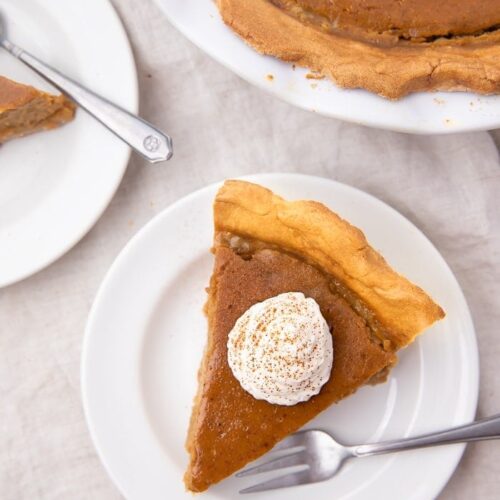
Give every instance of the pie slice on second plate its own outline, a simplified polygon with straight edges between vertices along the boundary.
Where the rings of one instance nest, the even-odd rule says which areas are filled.
[[[56,96],[39,90],[34,87],[15,82],[4,77],[0,76],[0,144],[14,138],[19,137],[43,130],[48,130],[59,127],[73,119],[76,107],[70,100],[63,95]]]
[[[187,441],[190,463],[184,479],[188,490],[199,492],[225,478],[268,451],[283,438],[296,431],[330,405],[353,393],[362,385],[383,382],[397,361],[396,351],[412,342],[419,333],[444,316],[443,310],[421,289],[391,269],[382,256],[369,245],[362,232],[319,203],[308,201],[288,202],[262,186],[240,181],[227,181],[217,194],[214,206],[215,236],[214,244],[215,264],[209,287],[206,311],[208,318],[208,341],[199,373],[199,387],[193,409]],[[238,319],[255,304],[287,292],[299,292],[316,301],[332,335],[334,358],[329,378],[318,394],[303,402],[287,406],[257,399],[243,388],[228,363],[228,337]]]

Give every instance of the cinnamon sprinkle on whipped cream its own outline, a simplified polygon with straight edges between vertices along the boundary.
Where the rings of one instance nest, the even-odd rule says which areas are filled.
[[[257,399],[262,399],[274,404],[291,406],[309,399],[320,392],[321,388],[330,378],[333,360],[332,335],[316,301],[298,292],[287,292],[258,303],[249,308],[236,322],[228,337],[228,363],[235,377],[244,389]]]

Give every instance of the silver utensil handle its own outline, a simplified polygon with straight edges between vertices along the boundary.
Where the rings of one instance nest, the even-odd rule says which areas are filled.
[[[443,431],[428,434],[412,438],[355,446],[350,449],[354,455],[360,457],[413,449],[439,445],[483,440],[496,439],[500,438],[500,414],[468,424]]]
[[[173,154],[172,141],[170,137],[140,118],[135,116],[104,98],[85,88],[14,44],[3,38],[0,43],[4,48],[68,96],[142,156],[151,162],[155,163],[168,160]]]

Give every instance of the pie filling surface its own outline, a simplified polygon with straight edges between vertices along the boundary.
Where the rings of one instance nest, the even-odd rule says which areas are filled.
[[[286,202],[260,186],[238,181],[228,181],[219,193],[215,205],[214,269],[210,282],[206,309],[209,325],[207,346],[199,373],[199,389],[195,400],[187,441],[190,463],[184,479],[187,487],[191,491],[202,491],[233,473],[266,452],[287,435],[296,431],[330,405],[351,394],[363,384],[384,382],[390,369],[397,362],[396,351],[412,341],[421,330],[443,316],[443,312],[426,294],[390,269],[382,258],[369,247],[360,232],[321,205],[310,202]],[[285,292],[300,292],[316,301],[331,331],[335,354],[331,376],[318,394],[307,401],[291,406],[283,406],[256,399],[244,390],[233,374],[227,362],[227,338],[237,319],[254,304]],[[330,249],[334,257],[338,244],[346,251],[335,261],[340,267],[351,266],[352,278],[364,280],[371,288],[370,272],[381,275],[374,277],[381,288],[373,293],[382,295],[387,302],[397,301],[408,316],[400,322],[408,324],[399,330],[379,312],[367,293],[364,297],[350,286],[349,279],[332,272],[330,265],[322,266],[314,252]],[[345,242],[339,241],[338,230],[344,234]],[[322,227],[323,235],[314,228],[319,223]],[[338,242],[329,244],[328,237]],[[288,240],[288,230],[294,237]]]
[[[500,93],[500,0],[443,0],[439,2],[432,0],[217,0],[224,22],[259,51],[312,69],[331,78],[340,86],[351,88],[364,88],[390,98],[398,98],[410,92],[422,90],[471,90],[481,93]]]
[[[356,34],[361,38],[376,41],[383,41],[385,35],[387,41],[407,40],[417,42],[432,41],[439,37],[456,38],[463,36],[474,36],[494,31],[500,27],[500,3],[496,1],[470,0],[459,2],[455,0],[442,0],[438,2],[434,0],[306,0],[268,0],[273,4],[289,14],[306,23],[314,24],[329,32],[342,32],[347,35]]]

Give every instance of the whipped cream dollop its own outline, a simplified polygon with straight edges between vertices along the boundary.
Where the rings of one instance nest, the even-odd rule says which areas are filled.
[[[294,405],[309,399],[320,392],[321,388],[330,378],[333,360],[332,335],[316,301],[297,292],[287,292],[251,306],[236,322],[228,337],[228,362],[235,377],[244,389],[257,399],[263,399],[273,404],[286,405]]]

